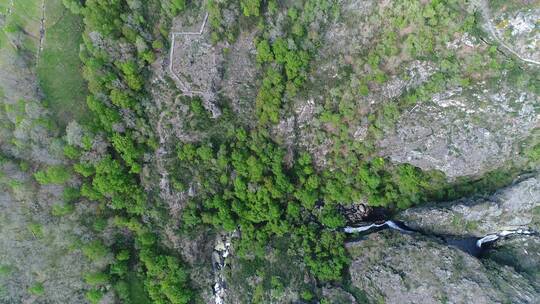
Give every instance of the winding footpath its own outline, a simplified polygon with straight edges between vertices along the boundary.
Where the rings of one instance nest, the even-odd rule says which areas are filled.
[[[186,95],[191,96],[196,92],[189,90],[188,86],[182,82],[179,76],[174,72],[173,65],[174,52],[176,37],[179,36],[186,36],[193,35],[198,36],[203,34],[208,18],[208,13],[206,13],[202,24],[198,32],[171,32],[171,45],[169,55],[169,71],[172,76],[177,82],[181,87],[182,92]]]
[[[168,156],[169,152],[165,146],[171,135],[166,132],[163,126],[163,121],[169,118],[165,117],[170,114],[168,111],[161,111],[157,124],[157,129],[160,147],[156,150],[157,170],[161,177],[159,183],[161,192],[161,196],[165,201],[169,202],[170,207],[173,214],[178,214],[181,208],[181,202],[185,197],[187,193],[184,191],[180,193],[173,193],[170,184],[169,173],[164,162],[172,158]],[[176,44],[176,40],[177,36],[188,35],[193,35],[197,36],[203,34],[208,18],[208,13],[206,13],[199,31],[195,32],[171,32],[171,44],[169,52],[168,72],[179,86],[182,92],[175,97],[175,103],[178,98],[182,96],[191,96],[198,92],[191,91],[188,87],[180,78],[173,68],[174,51]],[[160,77],[163,82],[165,80],[161,77]]]
[[[42,0],[41,5],[41,15],[40,24],[39,39],[39,43],[37,51],[36,60],[36,67],[39,66],[40,57],[44,47],[43,48],[45,38],[46,30],[46,24],[45,26],[46,18],[46,11],[45,0]]]
[[[479,8],[481,12],[483,19],[485,20],[487,29],[495,41],[503,48],[515,56],[522,61],[531,64],[540,65],[540,62],[531,59],[525,58],[515,51],[508,45],[499,37],[495,28],[492,22],[491,17],[489,5],[487,0],[481,0],[479,4]]]
[[[213,297],[213,303],[218,304],[223,304],[226,294],[226,288],[225,275],[223,270],[226,264],[226,260],[230,253],[234,232],[229,234],[218,236],[212,255],[212,269],[214,274]],[[168,176],[169,175],[165,167],[164,162],[168,153],[164,146],[168,136],[163,134],[162,121],[165,118],[166,112],[162,112],[159,118],[158,125],[158,130],[161,146],[158,150],[158,170],[161,176],[160,185],[161,191],[165,198],[173,201],[174,206],[178,205],[182,198],[183,193],[175,196],[170,189],[170,182]],[[188,96],[192,96],[195,94],[203,94],[203,93],[190,90],[188,86],[180,78],[173,68],[174,51],[176,44],[176,36],[188,36],[190,35],[199,36],[203,34],[210,14],[206,13],[202,24],[198,32],[171,32],[171,45],[169,55],[169,72],[179,85],[183,95]]]

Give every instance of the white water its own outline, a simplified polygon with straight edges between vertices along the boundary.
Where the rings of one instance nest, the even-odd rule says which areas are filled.
[[[516,229],[518,230],[504,230],[496,234],[491,234],[487,235],[484,237],[477,240],[476,245],[478,248],[482,248],[482,245],[486,243],[495,241],[502,237],[505,237],[509,235],[516,234],[530,235],[534,233],[533,232],[528,230],[520,229]]]
[[[214,284],[213,288],[214,294],[214,304],[223,304],[226,295],[225,276],[223,270],[226,264],[226,259],[230,254],[232,238],[235,233],[234,232],[229,234],[218,236],[212,257],[212,261],[214,274]]]
[[[397,230],[401,232],[406,233],[413,232],[409,230],[406,230],[400,227],[393,221],[389,220],[381,224],[377,224],[373,223],[369,225],[362,226],[356,227],[351,227],[349,226],[344,228],[344,232],[347,233],[354,233],[367,231],[373,228],[377,228],[385,226],[391,229]]]
[[[374,228],[378,228],[386,226],[388,228],[399,231],[403,233],[409,233],[413,232],[412,230],[402,229],[395,221],[388,220],[383,223],[379,224],[374,223],[367,225],[355,227],[348,226],[344,228],[344,233],[355,233],[368,231]],[[488,243],[493,242],[503,237],[506,237],[514,234],[531,235],[535,232],[529,230],[521,229],[514,230],[504,230],[498,233],[494,234],[489,234],[481,238],[476,241],[476,248],[482,248],[482,245]]]

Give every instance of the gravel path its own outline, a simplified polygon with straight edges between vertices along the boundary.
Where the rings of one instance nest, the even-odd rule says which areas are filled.
[[[45,0],[42,0],[41,7],[42,12],[40,22],[40,32],[38,50],[37,48],[36,66],[40,65],[39,64],[40,57],[43,50],[43,48],[46,32],[46,28],[45,23],[46,13]]]
[[[481,0],[479,6],[483,19],[485,19],[487,29],[493,38],[494,40],[498,42],[500,46],[524,62],[537,65],[540,65],[540,62],[530,59],[523,57],[515,51],[500,38],[497,33],[491,19],[491,15],[489,5],[487,0]]]
[[[208,13],[206,13],[202,24],[198,32],[172,32],[171,35],[172,40],[170,49],[169,60],[169,71],[172,76],[177,82],[181,86],[181,90],[183,91],[185,95],[191,95],[195,92],[190,91],[186,85],[181,81],[178,75],[174,72],[173,67],[173,63],[175,43],[176,36],[189,35],[202,35],[208,19]]]

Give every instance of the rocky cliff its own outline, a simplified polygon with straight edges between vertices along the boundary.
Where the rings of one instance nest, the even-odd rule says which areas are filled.
[[[409,209],[398,214],[397,218],[410,228],[418,232],[404,233],[394,230],[387,230],[370,234],[363,239],[348,243],[347,247],[352,257],[350,271],[351,285],[363,291],[370,300],[391,303],[537,303],[540,286],[540,238],[538,234],[540,209],[540,182],[536,174],[518,182],[486,198],[471,199],[435,204]],[[462,250],[463,246],[454,246],[469,241],[474,247],[476,239],[483,235],[526,228],[534,234],[528,235],[510,235],[484,246],[477,257]]]

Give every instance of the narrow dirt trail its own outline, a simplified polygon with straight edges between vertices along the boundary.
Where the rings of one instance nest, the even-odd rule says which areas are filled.
[[[479,8],[481,12],[482,16],[486,23],[486,26],[490,34],[497,43],[503,48],[515,56],[523,62],[538,65],[540,65],[540,62],[530,59],[523,57],[515,51],[508,45],[499,37],[495,28],[492,22],[491,17],[490,9],[487,0],[481,0],[479,4]]]
[[[169,113],[165,112],[162,112],[159,117],[157,127],[160,147],[156,150],[157,168],[160,175],[160,189],[162,198],[168,202],[171,207],[173,213],[181,211],[181,202],[185,196],[183,192],[175,195],[171,189],[169,175],[165,163],[171,157],[168,157],[169,152],[165,146],[171,135],[166,133],[163,123]],[[202,35],[208,19],[208,13],[206,13],[202,24],[198,32],[171,32],[171,44],[169,54],[169,62],[168,69],[171,76],[175,79],[177,84],[179,85],[183,95],[191,95],[196,92],[190,91],[187,85],[184,84],[176,73],[173,68],[174,51],[176,40],[176,36],[183,35]]]
[[[36,69],[39,64],[40,59],[43,48],[46,32],[46,28],[45,24],[46,18],[46,11],[45,0],[42,0],[41,5],[41,10],[40,29],[39,42],[36,57]]]
[[[14,0],[11,0],[10,3],[9,8],[8,6],[6,18],[12,15],[14,7]]]
[[[174,193],[171,189],[169,173],[166,167],[166,161],[172,159],[168,156],[169,152],[166,147],[166,142],[168,141],[170,134],[166,134],[165,129],[163,126],[163,122],[168,112],[165,111],[160,114],[157,126],[160,147],[156,151],[156,159],[157,169],[160,176],[160,180],[159,184],[160,188],[160,194],[163,199],[168,202],[171,209],[171,213],[177,215],[181,212],[181,203],[185,197],[185,193]]]

